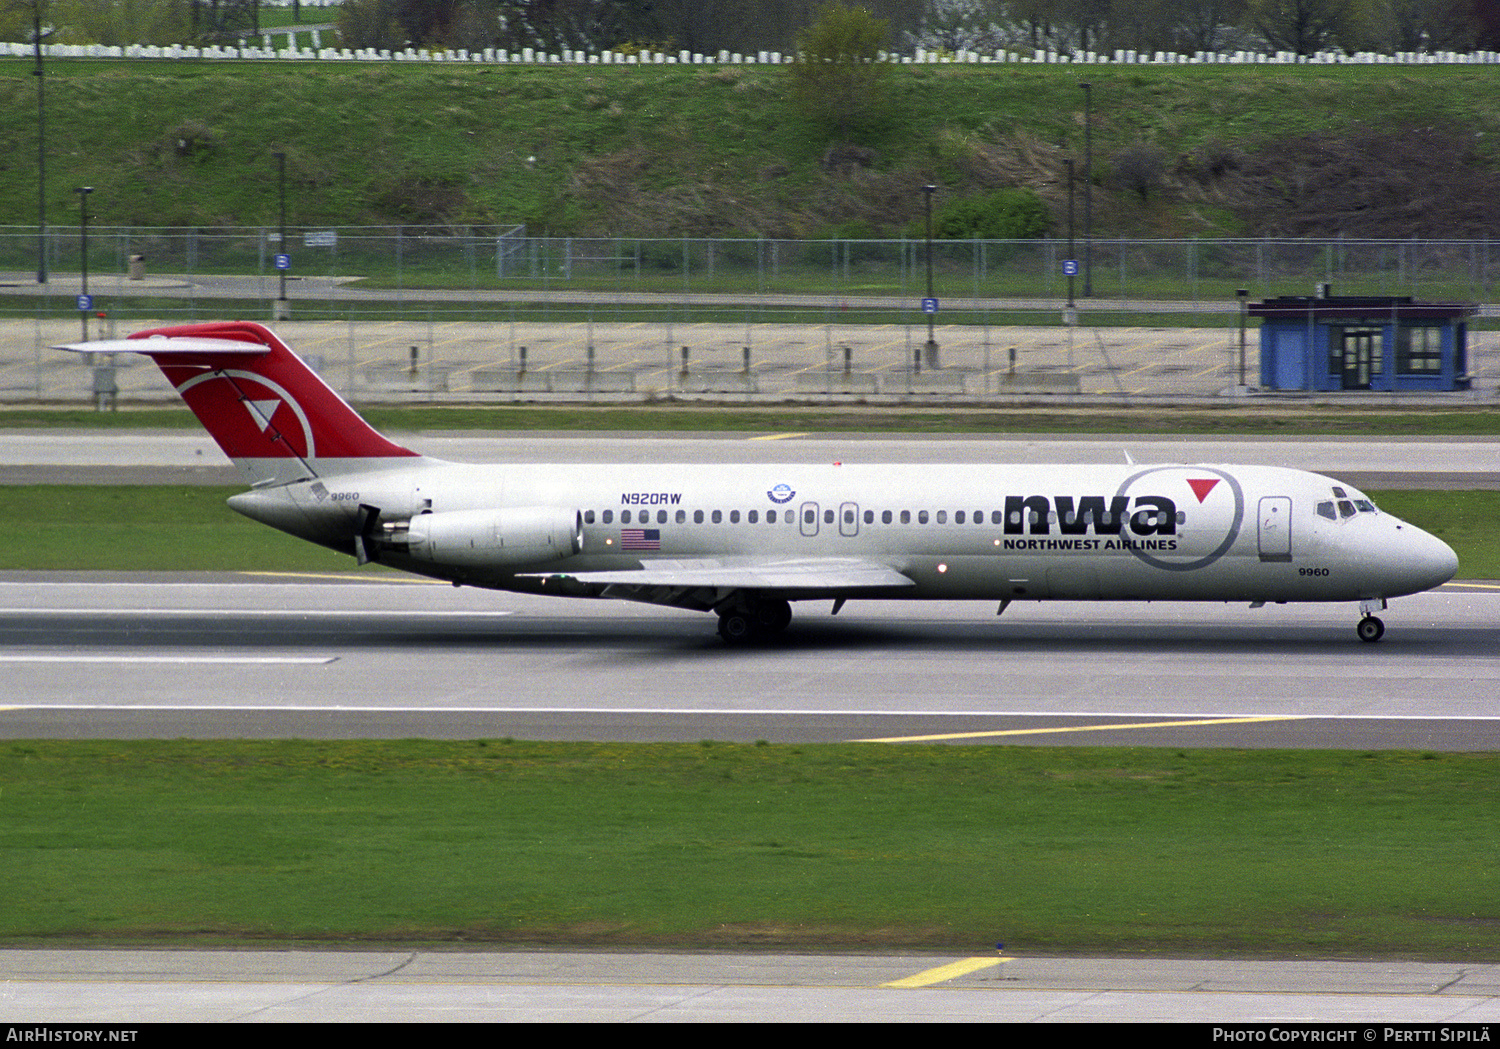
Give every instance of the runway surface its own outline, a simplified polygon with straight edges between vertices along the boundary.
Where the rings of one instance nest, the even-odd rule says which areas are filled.
[[[793,630],[772,646],[730,651],[717,638],[712,617],[623,603],[569,601],[474,591],[378,573],[332,579],[263,575],[9,573],[0,577],[0,737],[387,737],[785,741],[934,739],[960,744],[1342,747],[1488,751],[1500,744],[1500,585],[1474,582],[1392,602],[1379,646],[1356,641],[1354,606],[1016,604],[997,620],[993,604],[852,602],[835,618],[826,604],[798,606]],[[1491,1023],[1500,1017],[1495,966],[1308,961],[1262,962],[668,954],[0,951],[0,1022],[460,1020],[916,1020],[1302,1022]],[[1362,487],[1494,487],[1496,441],[951,440],[772,435],[661,440],[412,435],[411,446],[460,461],[661,462],[1005,462],[1187,461],[1283,463],[1332,473]],[[0,481],[238,480],[202,434],[114,435],[0,435]]]
[[[1297,962],[1030,958],[990,953],[976,956],[571,953],[313,952],[56,951],[0,951],[0,1023],[123,1024],[169,1021],[254,1023],[367,1021],[684,1023],[691,1022],[1147,1022],[1333,1024],[1352,1031],[1348,1041],[1388,1041],[1383,1024],[1429,1024],[1429,1042],[1500,1021],[1500,966],[1476,964],[1324,961]]]
[[[852,602],[835,618],[826,603],[799,605],[792,630],[766,646],[731,650],[717,637],[713,617],[628,603],[541,598],[465,589],[386,575],[344,581],[288,576],[0,576],[1,737],[389,737],[772,741],[931,740],[972,743],[1284,746],[1474,750],[1500,747],[1500,586],[1466,583],[1392,602],[1385,641],[1370,646],[1355,639],[1353,605],[1268,606],[1111,603],[1014,605],[999,619],[989,603]]]

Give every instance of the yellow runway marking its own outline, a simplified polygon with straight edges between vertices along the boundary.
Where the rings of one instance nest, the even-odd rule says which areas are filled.
[[[754,436],[747,439],[756,441],[771,440],[790,439],[808,436],[808,433],[782,433],[776,434]]]
[[[1278,721],[1301,720],[1303,716],[1265,716],[1230,718],[1186,720],[1078,726],[1063,726],[1007,730],[864,739],[854,740],[850,742],[869,742],[896,743],[1042,734],[1122,730],[1154,728],[1241,724]]]
[[[1467,582],[1451,582],[1443,585],[1443,590],[1452,587],[1465,587],[1477,589],[1492,590],[1500,590],[1500,584],[1473,583]]]
[[[251,576],[296,579],[323,579],[343,581],[393,583],[424,585],[448,585],[445,581],[392,574],[363,574],[351,573],[347,574],[327,573],[260,571],[244,571],[236,574]]]
[[[976,957],[929,969],[905,978],[879,985],[884,988],[894,988],[909,989],[929,986],[1012,960],[1007,957],[984,958]]]

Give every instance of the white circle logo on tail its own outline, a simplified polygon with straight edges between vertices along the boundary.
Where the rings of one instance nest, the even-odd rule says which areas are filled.
[[[273,416],[283,403],[294,413],[301,430],[304,451],[300,452],[287,441],[287,453],[311,459],[317,457],[313,429],[306,414],[290,392],[279,384],[257,373],[236,369],[223,369],[197,375],[177,387],[179,393],[186,399],[187,392],[201,383],[215,379],[228,379],[236,389],[236,398],[242,392],[244,396],[241,402],[259,431],[264,435],[271,428]],[[292,436],[277,430],[284,440]],[[273,397],[255,396],[262,393],[271,393]]]

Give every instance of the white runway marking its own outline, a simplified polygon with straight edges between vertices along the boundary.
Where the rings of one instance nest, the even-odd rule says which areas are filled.
[[[391,618],[406,620],[421,618],[479,618],[512,616],[513,612],[506,610],[482,611],[448,610],[395,610],[337,609],[329,610],[289,608],[281,609],[239,609],[183,607],[142,609],[69,607],[45,608],[0,607],[0,614],[119,616],[135,618],[148,615],[187,615],[224,618],[261,617],[274,617]]]
[[[1382,715],[1305,712],[1242,717],[1180,713],[1100,712],[1076,713],[1043,710],[1023,711],[1001,711],[865,709],[853,710],[790,708],[638,707],[541,707],[421,705],[312,705],[278,702],[259,704],[182,703],[168,704],[52,703],[9,704],[7,710],[172,711],[202,711],[241,712],[276,710],[309,713],[329,712],[354,713],[486,714],[592,716],[686,715],[848,717],[946,717],[968,719],[991,717],[1024,717],[1085,720],[1092,722],[1109,717],[1170,719],[1161,723],[1166,727],[1326,719],[1381,722],[1500,721],[1500,716],[1453,716],[1410,714]],[[1123,730],[1156,726],[1122,723],[1085,726],[1081,729],[1062,726],[1015,730],[1020,733]],[[309,657],[305,659],[261,660],[265,662],[335,662],[337,657]],[[251,662],[227,657],[221,660],[206,658],[201,662]],[[863,739],[850,742],[888,742],[882,739]],[[1001,733],[975,733],[959,735],[993,735]],[[160,661],[177,661],[165,656]],[[0,656],[0,663],[11,658]]]
[[[0,663],[87,663],[110,664],[223,664],[244,665],[329,664],[337,661],[337,657],[330,656],[316,657],[189,656],[179,655],[144,656],[116,655],[54,654],[0,654]]]

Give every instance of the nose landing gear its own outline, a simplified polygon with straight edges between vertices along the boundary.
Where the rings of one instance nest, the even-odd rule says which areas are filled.
[[[1382,620],[1375,616],[1374,612],[1384,610],[1387,606],[1386,599],[1367,599],[1360,603],[1360,609],[1362,616],[1356,627],[1357,634],[1361,641],[1368,643],[1372,643],[1380,641],[1385,631],[1385,627]]]

